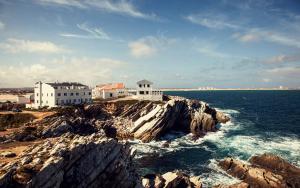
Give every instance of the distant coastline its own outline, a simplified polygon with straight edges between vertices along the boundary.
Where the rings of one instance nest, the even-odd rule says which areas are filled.
[[[270,91],[274,90],[278,91],[283,90],[281,91],[292,90],[300,90],[300,88],[228,88],[224,89],[226,88],[221,89],[223,88],[206,89],[189,88],[161,88],[162,91],[245,91],[258,90],[265,91],[270,90]]]

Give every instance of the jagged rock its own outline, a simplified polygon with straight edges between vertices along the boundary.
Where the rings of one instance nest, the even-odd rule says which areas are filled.
[[[227,158],[218,164],[229,174],[240,179],[244,182],[249,184],[251,188],[251,186],[256,187],[280,187],[284,188],[289,187],[294,187],[292,188],[300,187],[300,169],[290,164],[281,158],[277,156],[269,154],[265,154],[260,156],[255,156],[250,159],[250,165],[241,162],[237,160],[231,158]]]
[[[197,136],[202,135],[210,131],[216,131],[216,124],[220,122],[225,122],[229,120],[229,119],[226,115],[211,108],[205,103],[199,101],[193,100],[189,100],[184,98],[174,97],[165,104],[160,104],[153,106],[149,112],[144,115],[140,116],[137,120],[134,121],[133,126],[130,131],[134,136],[134,137],[143,141],[147,142],[158,139],[167,132],[171,130],[177,130],[185,132],[190,132]]]
[[[71,134],[65,134],[55,141],[51,140],[46,141],[42,144],[33,146],[23,152],[19,157],[18,161],[7,164],[1,168],[0,177],[0,187],[87,187],[118,187],[122,184],[122,187],[133,187],[138,186],[140,182],[133,166],[131,152],[129,145],[118,143],[115,139],[107,138],[102,134],[98,133],[87,136],[82,136]]]
[[[122,101],[99,103],[87,105],[83,107],[59,108],[57,113],[44,119],[41,121],[32,123],[11,135],[4,138],[3,143],[7,140],[30,141],[40,138],[47,138],[58,137],[66,133],[73,133],[81,135],[87,135],[104,130],[107,136],[112,138],[125,139],[133,138],[142,140],[144,142],[161,139],[160,138],[171,131],[180,131],[186,133],[193,133],[195,137],[199,137],[210,131],[217,131],[216,124],[230,120],[226,115],[211,108],[206,103],[196,100],[191,100],[180,97],[175,97],[169,96],[169,100],[158,103],[149,101]]]
[[[179,171],[175,171],[173,172],[168,172],[162,175],[158,174],[149,174],[143,177],[142,179],[142,183],[145,188],[200,188],[203,186],[199,177],[190,177],[187,175]]]

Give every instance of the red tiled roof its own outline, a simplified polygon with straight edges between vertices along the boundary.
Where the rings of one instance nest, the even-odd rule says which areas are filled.
[[[112,83],[108,84],[104,84],[98,85],[96,87],[100,90],[109,90],[120,89],[124,89],[125,87],[124,83]]]

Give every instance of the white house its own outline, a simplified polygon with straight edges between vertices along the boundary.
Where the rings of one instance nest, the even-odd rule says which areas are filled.
[[[153,83],[147,80],[142,80],[137,82],[137,89],[136,98],[140,100],[145,100],[158,101],[162,101],[163,99],[163,93],[162,91],[158,89],[155,89],[151,86],[153,86]]]
[[[43,83],[40,81],[35,84],[34,91],[34,104],[31,106],[35,108],[45,107],[43,106],[54,107],[68,105],[77,104],[88,103],[92,102],[92,93],[91,89],[87,86],[79,83],[72,83],[67,82],[57,83],[58,82],[52,83]]]
[[[123,83],[108,83],[110,84],[106,84],[98,85],[94,88],[92,92],[93,96],[93,98],[99,98],[104,99],[115,98],[128,96],[128,92]]]

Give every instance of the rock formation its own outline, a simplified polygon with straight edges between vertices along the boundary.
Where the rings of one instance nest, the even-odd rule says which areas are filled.
[[[142,183],[143,187],[148,188],[200,188],[202,187],[202,183],[199,177],[190,177],[187,175],[179,171],[175,171],[173,172],[168,172],[162,175],[158,174],[151,174],[145,175],[142,179]]]
[[[229,174],[242,180],[245,184],[239,184],[234,187],[247,187],[247,183],[251,187],[258,187],[267,188],[271,187],[278,188],[296,188],[300,187],[300,169],[290,164],[281,158],[277,156],[270,154],[264,154],[262,155],[253,157],[249,160],[250,164],[245,164],[240,161],[236,160],[232,158],[227,158],[221,161],[220,161],[219,165]]]
[[[204,102],[177,97],[170,97],[170,100],[165,102],[137,101],[122,101],[92,104],[84,107],[70,108],[61,109],[54,115],[46,118],[41,121],[29,124],[22,129],[7,137],[7,140],[29,141],[39,138],[46,138],[57,137],[67,132],[83,135],[88,135],[104,129],[107,137],[116,137],[120,139],[136,138],[146,142],[159,139],[164,135],[172,130],[181,131],[187,133],[192,133],[196,136],[200,136],[210,131],[216,131],[216,124],[230,121],[226,115],[211,108]]]
[[[117,142],[115,139],[107,138],[102,133],[93,134],[86,136],[81,136],[68,133],[56,139],[47,139],[41,144],[34,145],[25,151],[19,156],[17,161],[6,164],[0,164],[1,169],[0,174],[0,187],[61,187],[121,187],[134,187],[140,185],[139,179],[132,163],[132,156],[128,145]]]

